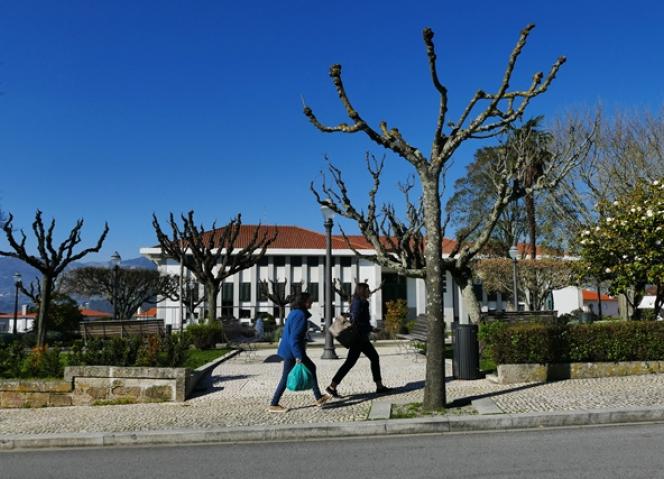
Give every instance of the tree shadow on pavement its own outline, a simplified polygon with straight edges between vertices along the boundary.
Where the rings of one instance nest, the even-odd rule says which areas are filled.
[[[192,393],[187,399],[191,399],[201,397],[213,393],[221,391],[225,388],[218,383],[223,383],[238,380],[249,379],[252,375],[239,374],[241,375],[229,375],[225,376],[221,375],[211,375],[200,379],[198,384]]]
[[[447,407],[460,407],[470,405],[473,400],[498,396],[510,393],[528,389],[540,386],[547,383],[541,382],[536,383],[532,383],[508,389],[470,396],[456,399],[453,401],[447,404]]]

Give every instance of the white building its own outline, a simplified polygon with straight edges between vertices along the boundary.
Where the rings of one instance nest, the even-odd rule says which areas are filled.
[[[16,319],[16,329],[18,333],[23,333],[32,330],[36,316],[36,313],[27,313],[27,305],[22,305],[21,309],[17,312]],[[14,326],[14,313],[0,313],[0,333],[9,333],[13,332]]]
[[[314,302],[311,312],[313,322],[323,322],[324,299],[325,234],[294,226],[277,226],[278,236],[259,263],[226,279],[222,287],[215,316],[240,318],[247,321],[265,312],[278,317],[278,307],[261,295],[260,282],[264,280],[282,282],[286,279],[289,290],[295,285],[312,294]],[[332,236],[333,279],[339,281],[345,289],[350,291],[356,282],[367,282],[372,290],[383,284],[370,298],[370,310],[374,320],[383,318],[386,302],[395,299],[403,299],[407,301],[409,320],[425,312],[425,280],[402,277],[366,259],[358,257],[341,236]],[[450,274],[446,273],[443,301],[445,322],[449,324],[456,320],[465,322],[467,318],[459,291]],[[180,265],[176,260],[165,258],[159,246],[142,248],[139,253],[157,264],[162,274],[180,275]],[[180,327],[181,310],[179,301],[166,300],[158,303],[156,316],[175,329]],[[503,301],[500,294],[487,294],[478,283],[474,289],[484,311],[500,311],[512,308],[508,301]],[[241,248],[247,244],[256,226],[243,224],[234,247]],[[361,236],[352,236],[348,239],[360,253],[370,255],[374,253],[367,241]],[[335,293],[333,301],[335,315],[348,310],[349,305],[344,303],[339,295]],[[455,245],[454,241],[445,239],[443,243],[443,256],[447,256]],[[197,309],[195,316],[200,319],[204,316],[203,303]],[[197,285],[199,297],[203,295],[202,285]],[[187,279],[194,277],[185,270],[184,274]],[[275,227],[261,226],[270,229]]]

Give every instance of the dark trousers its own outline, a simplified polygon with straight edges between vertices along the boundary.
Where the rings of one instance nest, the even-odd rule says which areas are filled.
[[[292,359],[284,360],[283,365],[282,377],[279,382],[272,398],[271,405],[278,405],[281,398],[286,388],[288,375],[295,365],[296,361],[293,357]],[[320,399],[322,395],[319,389],[316,374],[316,366],[306,354],[302,359],[302,362],[312,374],[314,382],[313,389],[313,393],[316,400]]]
[[[362,353],[370,360],[371,366],[371,370],[374,382],[381,382],[381,377],[379,355],[374,347],[368,337],[364,337],[349,347],[348,355],[345,361],[332,379],[333,384],[340,384],[344,377],[356,363],[361,353]]]

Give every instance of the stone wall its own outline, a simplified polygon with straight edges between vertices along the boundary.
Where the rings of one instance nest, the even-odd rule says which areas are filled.
[[[621,362],[573,363],[551,364],[515,364],[497,365],[497,382],[501,384],[512,384],[528,382],[543,382],[568,379],[576,379],[623,376],[664,373],[664,361],[627,361]]]
[[[51,406],[68,406],[73,404],[71,394],[71,384],[62,380],[12,380],[6,379],[0,381],[0,408],[42,407]]]
[[[161,402],[184,401],[187,393],[191,388],[191,370],[184,368],[151,368],[95,366],[65,367],[64,380],[0,380],[0,408],[36,407],[82,405],[89,405],[97,401],[111,401],[128,400],[138,402]]]

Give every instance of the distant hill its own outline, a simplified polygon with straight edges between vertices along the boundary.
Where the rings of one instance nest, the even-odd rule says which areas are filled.
[[[17,272],[21,275],[23,284],[28,285],[38,277],[39,273],[35,269],[23,262],[14,258],[0,257],[0,312],[12,312],[14,307],[15,289],[13,275]],[[151,261],[143,257],[139,257],[121,261],[121,267],[126,268],[134,268],[157,269],[156,265]],[[81,303],[89,303],[87,307],[104,311],[110,311],[111,307],[105,300],[97,298],[76,297],[75,299]],[[75,262],[70,265],[70,268],[78,268],[88,266],[96,266],[107,267],[110,262]],[[19,304],[25,304],[30,301],[26,298],[19,296]]]

